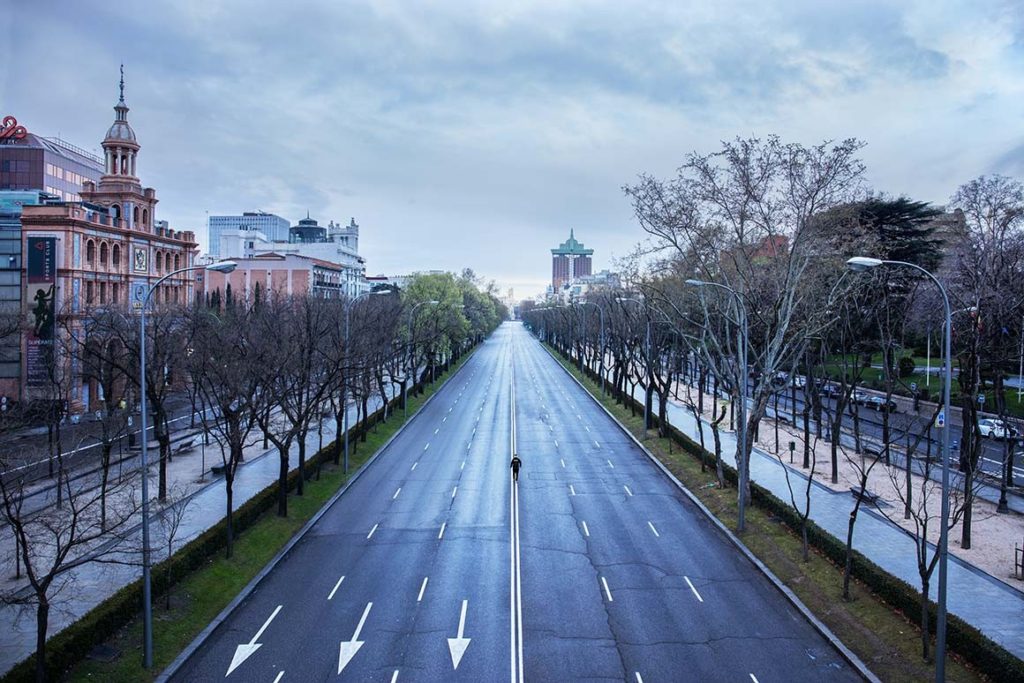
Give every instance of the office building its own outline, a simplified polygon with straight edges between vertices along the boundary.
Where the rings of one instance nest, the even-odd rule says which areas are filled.
[[[558,247],[551,250],[552,256],[552,290],[557,293],[565,282],[571,282],[579,277],[591,274],[593,249],[586,249],[583,244],[575,239],[573,230],[571,229],[569,239]]]
[[[239,215],[226,215],[208,216],[208,255],[217,258],[227,258],[231,254],[225,255],[221,253],[221,236],[227,231],[255,231],[263,234],[268,241],[288,241],[289,237],[290,224],[288,220],[277,215],[260,211],[244,212]]]

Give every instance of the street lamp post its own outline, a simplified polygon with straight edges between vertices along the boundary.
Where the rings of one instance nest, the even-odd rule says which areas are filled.
[[[346,377],[342,383],[342,388],[341,407],[343,412],[344,452],[343,472],[347,475],[349,470],[349,426],[347,402],[347,389],[348,383]],[[349,350],[350,311],[357,301],[363,297],[369,295],[389,294],[390,292],[385,290],[362,292],[349,302],[345,309],[345,326],[344,335],[345,353],[348,354]],[[385,405],[387,400],[385,396]]]
[[[947,292],[939,280],[929,271],[913,263],[898,261],[883,260],[866,257],[854,257],[847,261],[848,268],[855,271],[863,271],[883,265],[900,266],[914,269],[928,277],[940,291],[943,299],[945,318],[943,341],[944,368],[943,409],[939,426],[942,430],[942,491],[939,548],[939,570],[936,630],[936,658],[935,679],[938,683],[945,681],[947,575],[949,500],[949,475],[950,439],[948,422],[951,418],[950,409],[950,390],[952,379],[951,352],[951,334],[952,312]]]
[[[749,479],[749,466],[747,456],[747,403],[749,390],[748,385],[747,359],[748,355],[748,327],[745,303],[741,295],[734,289],[726,285],[718,283],[693,279],[688,279],[685,284],[696,287],[716,287],[730,293],[736,299],[741,332],[739,374],[740,392],[739,433],[740,448],[737,452],[738,490],[738,516],[737,529],[742,533],[745,529],[746,498]]]
[[[410,351],[409,353],[410,361],[413,354],[413,322],[415,310],[419,307],[426,304],[433,305],[438,305],[440,302],[436,300],[430,300],[417,303],[410,309],[408,325],[410,345]],[[403,407],[403,418],[407,418],[407,388],[409,377],[411,362],[406,367],[406,380],[403,384],[403,397],[402,401]]]
[[[149,535],[148,462],[148,447],[147,426],[148,422],[146,380],[146,309],[153,293],[160,284],[172,277],[187,272],[199,270],[206,270],[230,274],[237,266],[236,262],[225,261],[206,266],[194,266],[178,269],[162,277],[149,287],[143,299],[140,311],[140,370],[139,383],[140,387],[141,435],[141,443],[140,466],[142,474],[141,488],[142,498],[142,527],[144,634],[144,667],[148,669],[152,667],[153,654],[152,633],[152,618]]]

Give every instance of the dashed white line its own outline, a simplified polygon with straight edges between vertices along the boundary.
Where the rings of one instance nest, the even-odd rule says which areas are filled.
[[[594,443],[596,448],[601,448],[601,446],[599,442],[595,440]]]
[[[441,524],[440,531],[439,530],[438,539],[440,540],[443,536],[446,526],[446,522],[445,522]]]
[[[590,535],[589,529],[587,524],[585,521],[581,521],[583,532],[586,537],[589,537]]]
[[[341,576],[329,594],[327,600],[331,600],[340,586],[344,580],[346,576]]]
[[[442,422],[446,422],[447,416],[445,416],[442,418]]]
[[[558,447],[558,441],[556,440],[554,440],[554,445],[557,449]]]
[[[281,680],[285,672],[282,669],[275,678],[273,683],[279,683]]]
[[[635,672],[636,683],[643,683],[643,680],[639,672]]]
[[[589,427],[590,426],[585,426],[585,430],[589,433],[591,431]]]
[[[393,673],[393,675],[390,683],[396,683],[396,682],[398,678],[399,671],[397,668]]]
[[[421,602],[424,595],[425,591],[428,581],[428,577],[424,577],[421,586],[417,599],[417,602]]]
[[[611,459],[606,459],[606,461],[607,463],[610,468],[614,469],[614,464],[609,460]]]
[[[759,683],[758,679],[757,679],[753,673],[750,673],[749,675],[752,680],[753,683]]]
[[[612,594],[611,594],[606,580],[602,575],[601,579],[608,601],[612,603],[613,599]]]
[[[453,489],[451,496],[451,498],[454,498],[456,495],[458,488],[458,486],[455,486]]]
[[[373,536],[376,530],[378,529],[379,523],[374,525],[368,534],[366,538],[369,539]]]
[[[570,493],[570,495],[575,496],[576,494],[575,490],[573,486],[574,485],[569,485]]]
[[[397,498],[400,493],[402,487],[399,487],[394,494],[392,500],[398,499]]]
[[[656,537],[660,537],[659,533],[651,521],[647,521],[648,525]]]
[[[698,592],[688,577],[684,575],[684,578],[693,593],[698,600],[702,603],[704,602],[703,599]],[[752,679],[754,674],[751,674]],[[754,680],[756,681],[756,677]]]
[[[466,463],[465,459],[461,464],[460,466],[460,470],[464,470]]]
[[[438,428],[434,430],[434,433],[435,435],[438,434],[439,430],[439,428]]]
[[[566,467],[564,460],[565,459],[560,459],[561,467],[564,468]]]
[[[411,471],[415,470],[418,465],[418,461],[416,462],[414,462],[411,468]]]
[[[623,487],[628,496],[633,496],[633,494],[629,487],[625,485],[623,485]]]
[[[426,451],[428,449],[430,444],[428,443],[427,443],[424,448],[423,450]]]

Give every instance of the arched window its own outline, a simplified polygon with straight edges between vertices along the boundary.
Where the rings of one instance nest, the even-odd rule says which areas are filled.
[[[120,248],[118,244],[114,244],[112,248],[111,255],[111,265],[115,267],[119,267],[120,261]]]
[[[135,206],[133,210],[133,227],[139,227],[140,211],[139,206]]]
[[[180,255],[175,253],[174,258],[174,269],[176,270],[180,269]]]
[[[106,242],[101,242],[100,247],[100,265],[105,267],[108,264],[109,250],[108,246]]]
[[[86,245],[86,262],[91,265],[95,264],[96,253],[95,244],[93,240],[87,240]]]
[[[111,217],[116,223],[121,217],[121,210],[119,204],[112,204],[109,209],[109,213]]]
[[[148,213],[148,209],[143,209],[142,214],[142,227],[148,229],[149,225]]]
[[[155,265],[157,273],[160,273],[162,269],[162,258],[161,253],[157,251],[154,255]]]
[[[169,273],[172,269],[172,255],[169,253],[165,253],[165,268]]]

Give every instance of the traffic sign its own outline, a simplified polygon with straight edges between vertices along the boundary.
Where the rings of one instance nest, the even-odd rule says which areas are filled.
[[[935,424],[936,428],[943,428],[945,425],[945,416],[944,411],[940,411],[937,416]]]
[[[984,405],[986,397],[983,393],[978,395],[978,400],[979,404]]]
[[[911,382],[910,386],[912,391],[915,392],[917,391],[917,383],[915,382]]]

